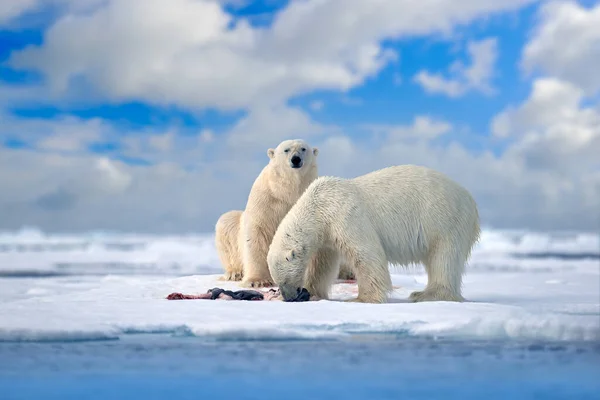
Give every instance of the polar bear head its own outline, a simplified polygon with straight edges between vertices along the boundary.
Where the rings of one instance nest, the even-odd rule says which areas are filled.
[[[267,254],[267,262],[270,273],[274,281],[277,285],[285,300],[293,299],[303,287],[305,275],[309,263],[312,259],[314,251],[316,234],[312,227],[306,225],[302,220],[306,216],[302,213],[291,211],[282,221],[273,238]]]
[[[270,159],[270,163],[276,164],[278,168],[289,169],[302,173],[311,170],[316,164],[316,158],[318,154],[318,149],[312,147],[306,142],[300,139],[284,140],[274,149],[270,148],[267,152]]]
[[[296,249],[285,246],[277,251],[268,251],[268,264],[269,270],[281,293],[285,300],[289,300],[297,296],[298,292],[302,289],[306,269],[308,262],[305,251],[301,248]]]

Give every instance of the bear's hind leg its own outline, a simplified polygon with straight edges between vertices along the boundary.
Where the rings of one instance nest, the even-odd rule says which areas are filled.
[[[240,219],[243,211],[233,210],[222,215],[218,220],[215,227],[215,246],[225,274],[218,279],[224,281],[240,281],[243,277],[243,272],[242,255],[239,249],[239,242],[238,238],[240,230]]]
[[[462,276],[464,272],[466,260],[457,250],[459,246],[453,246],[450,244],[441,243],[432,250],[428,258],[425,262],[425,267],[428,277],[428,282],[425,290],[411,293],[409,300],[414,302],[437,301],[446,301],[463,302],[465,300],[461,294]]]

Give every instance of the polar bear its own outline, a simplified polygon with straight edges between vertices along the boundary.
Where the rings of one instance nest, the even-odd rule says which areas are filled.
[[[480,234],[479,217],[476,203],[467,190],[441,173],[421,166],[402,165],[385,168],[351,179],[332,177],[321,177],[313,182],[281,222],[273,238],[267,257],[269,270],[285,299],[291,299],[303,287],[318,298],[327,299],[330,286],[337,273],[340,257],[348,261],[355,272],[358,285],[358,298],[351,301],[371,303],[385,303],[392,284],[388,264],[405,265],[423,263],[429,279],[425,290],[412,293],[409,298],[412,302],[433,301],[465,301],[461,294],[462,277],[466,263]]]
[[[276,229],[285,215],[304,191],[318,176],[317,157],[319,150],[300,139],[282,141],[276,148],[268,150],[269,163],[263,169],[252,186],[245,210],[234,210],[224,213],[218,220],[215,227],[215,247],[226,273],[219,279],[230,281],[242,281],[241,285],[247,287],[256,287],[271,286],[272,282],[266,260],[268,249]],[[354,274],[347,264],[341,264],[339,275],[339,279],[355,279]]]
[[[266,261],[266,255],[273,236],[281,220],[304,191],[318,177],[317,156],[319,151],[300,139],[282,141],[275,149],[268,149],[269,162],[263,169],[252,186],[245,210],[233,210],[222,215],[217,222],[215,228],[215,239],[217,251],[225,270],[224,280],[242,280],[241,286],[254,287],[272,286],[272,281]]]

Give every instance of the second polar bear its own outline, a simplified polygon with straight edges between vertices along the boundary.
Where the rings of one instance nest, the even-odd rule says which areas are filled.
[[[267,150],[269,162],[263,169],[252,186],[245,210],[234,210],[224,213],[218,220],[215,227],[215,242],[218,255],[225,270],[222,280],[241,281],[241,285],[247,287],[260,287],[269,286],[273,284],[267,265],[266,256],[273,236],[281,220],[305,190],[318,176],[317,156],[319,151],[300,138],[281,142],[276,148]],[[341,265],[339,277],[343,279],[355,279],[347,265]]]
[[[244,211],[238,210],[229,211],[220,217],[215,228],[217,249],[225,271],[224,280],[242,280],[241,286],[254,287],[272,286],[272,281],[266,261],[266,257],[271,240],[281,220],[305,190],[318,177],[317,157],[318,151],[302,139],[284,140],[274,149],[268,149],[269,162],[263,169],[253,184]]]
[[[303,286],[313,295],[326,300],[331,285],[338,271],[340,258],[345,259],[355,271],[358,287],[358,298],[353,301],[373,303],[385,303],[392,284],[388,264],[405,265],[423,263],[428,276],[426,289],[410,294],[411,301],[464,301],[461,291],[462,279],[466,263],[480,234],[479,217],[476,203],[468,191],[441,173],[421,166],[404,165],[389,167],[351,179],[332,177],[321,177],[313,182],[284,218],[275,234],[267,256],[270,273],[285,299],[292,299]]]

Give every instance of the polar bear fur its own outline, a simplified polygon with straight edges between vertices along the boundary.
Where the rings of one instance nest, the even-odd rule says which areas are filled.
[[[243,211],[239,210],[232,210],[221,215],[216,224],[215,229],[215,246],[222,265],[225,270],[225,274],[219,280],[236,281],[240,281],[243,277],[242,249],[240,237],[240,224]]]
[[[304,287],[318,298],[327,299],[330,287],[338,271],[340,259],[347,260],[356,275],[358,286],[358,298],[351,301],[374,303],[385,303],[392,284],[388,264],[407,266],[413,263],[423,263],[429,279],[425,290],[412,293],[409,298],[412,302],[433,301],[465,301],[461,294],[462,276],[473,246],[479,239],[480,231],[478,210],[475,202],[468,191],[441,173],[421,166],[404,165],[389,167],[351,179],[332,177],[321,177],[313,182],[281,222],[274,236],[267,257],[269,270],[285,299],[294,297],[298,289]]]

